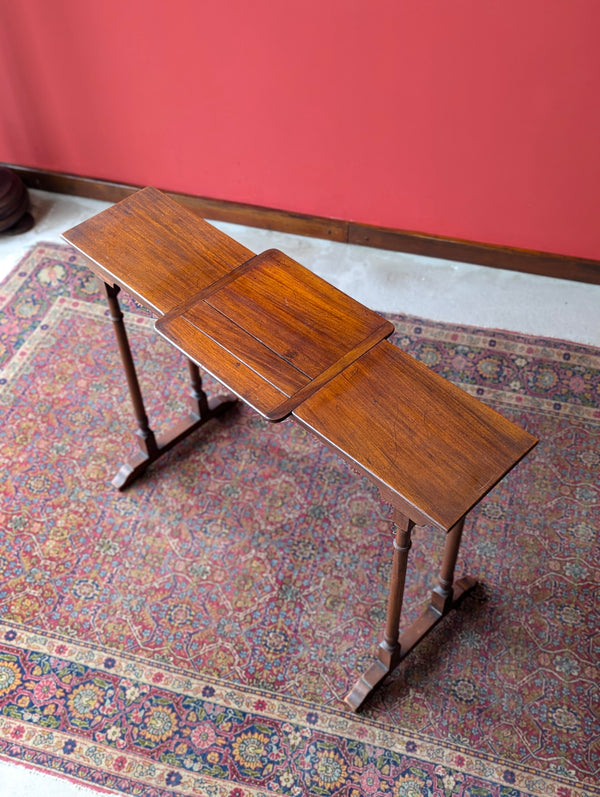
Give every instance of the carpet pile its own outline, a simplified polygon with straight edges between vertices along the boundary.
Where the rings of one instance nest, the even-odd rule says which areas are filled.
[[[541,438],[540,445],[477,508],[465,529],[457,575],[468,572],[480,579],[477,589],[399,667],[357,717],[348,712],[342,698],[369,661],[382,632],[392,548],[391,512],[371,486],[293,422],[269,424],[243,405],[199,430],[155,465],[122,495],[109,482],[135,446],[127,394],[109,320],[94,278],[72,248],[48,243],[35,246],[0,287],[0,410],[0,755],[103,789],[151,797],[200,794],[236,797],[273,794],[497,797],[598,795],[600,774],[600,484],[600,350],[569,343],[396,316],[394,343]],[[186,368],[182,357],[153,332],[151,318],[127,298],[123,305],[152,427],[158,432],[187,412]],[[404,601],[407,623],[418,615],[435,578],[443,541],[433,528],[416,529]],[[218,387],[206,377],[207,392]]]

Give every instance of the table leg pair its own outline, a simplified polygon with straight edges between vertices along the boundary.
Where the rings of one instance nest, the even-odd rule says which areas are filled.
[[[476,585],[476,580],[470,576],[466,576],[455,582],[454,574],[464,523],[464,517],[446,535],[445,547],[437,585],[433,590],[428,604],[424,611],[410,626],[400,633],[400,623],[409,553],[412,543],[411,536],[415,523],[398,510],[394,509],[395,537],[393,541],[393,554],[388,599],[386,625],[383,639],[377,649],[375,661],[357,681],[345,699],[351,708],[356,711],[370,694],[384,679],[437,624],[451,609],[455,608],[464,595]]]
[[[213,418],[221,415],[234,405],[238,399],[229,395],[208,398],[202,388],[202,381],[198,366],[191,360],[187,359],[191,386],[190,401],[190,414],[158,439],[149,425],[149,420],[146,412],[123,317],[118,298],[120,291],[119,286],[104,284],[104,288],[133,408],[134,415],[137,426],[135,433],[140,450],[131,460],[122,466],[112,481],[113,486],[123,491],[154,462],[187,436]]]

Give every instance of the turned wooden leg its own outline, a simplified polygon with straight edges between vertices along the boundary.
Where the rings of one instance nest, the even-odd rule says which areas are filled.
[[[148,457],[152,457],[157,453],[158,449],[154,433],[150,428],[137,375],[120,305],[118,299],[119,287],[104,283],[110,313],[128,386],[136,422],[138,427],[135,433],[142,452]]]
[[[201,417],[205,416],[209,411],[209,405],[207,397],[202,388],[202,382],[199,367],[193,361],[188,359],[187,361],[191,386],[191,411]]]
[[[452,607],[454,600],[453,590],[454,574],[457,559],[464,525],[465,518],[463,518],[451,528],[446,537],[443,559],[438,578],[438,585],[433,589],[431,599],[431,605],[442,614],[446,614]]]
[[[191,389],[190,396],[192,413],[200,418],[204,422],[209,419],[220,415],[237,403],[237,398],[230,394],[208,397],[204,391],[202,385],[202,381],[199,367],[196,363],[189,359],[187,360]]]
[[[395,537],[393,544],[393,553],[388,600],[386,625],[384,637],[377,650],[377,659],[359,679],[344,700],[356,711],[366,698],[388,673],[394,669],[402,658],[402,651],[398,635],[399,630],[409,552],[411,545],[411,535],[415,524],[395,509],[394,514]]]
[[[234,396],[226,395],[218,396],[208,399],[202,388],[201,376],[197,365],[188,359],[189,374],[191,385],[191,411],[189,415],[170,429],[166,435],[157,440],[149,424],[121,310],[118,299],[120,287],[104,284],[110,312],[133,407],[135,419],[138,427],[135,433],[141,451],[134,455],[129,462],[122,466],[111,483],[120,490],[124,490],[154,462],[176,444],[209,420],[220,415],[235,404],[237,400]]]
[[[437,586],[433,590],[430,601],[421,615],[398,636],[409,550],[411,546],[411,533],[415,524],[396,510],[394,516],[396,531],[386,626],[384,638],[377,649],[377,659],[359,679],[345,699],[352,709],[356,711],[379,684],[437,624],[476,584],[476,580],[470,576],[466,576],[453,583],[454,574],[464,523],[464,518],[452,527],[446,536],[445,548]]]
[[[394,512],[394,523],[396,530],[395,538],[393,542],[393,555],[388,600],[386,626],[384,636],[379,649],[379,659],[390,666],[400,647],[398,639],[404,591],[409,552],[412,544],[411,535],[415,524],[410,520],[398,512]]]

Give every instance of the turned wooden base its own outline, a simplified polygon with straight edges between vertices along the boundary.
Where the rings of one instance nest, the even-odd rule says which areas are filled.
[[[345,699],[352,709],[356,711],[370,694],[383,680],[434,627],[446,615],[455,607],[465,594],[475,586],[476,580],[468,575],[454,582],[454,572],[463,531],[465,518],[456,523],[447,533],[437,586],[433,590],[427,608],[416,621],[399,635],[399,630],[409,552],[412,544],[411,536],[415,523],[395,507],[393,525],[395,533],[386,622],[384,637],[377,650],[377,659],[359,679]]]
[[[207,409],[201,416],[195,413],[191,413],[170,429],[166,434],[156,438],[152,432],[144,438],[140,438],[140,450],[126,464],[122,465],[112,481],[112,485],[122,491],[131,485],[154,462],[190,434],[210,420],[223,414],[237,403],[236,397],[229,395],[224,395],[208,399]]]
[[[237,398],[231,394],[208,398],[202,388],[202,382],[198,366],[188,358],[190,386],[190,403],[191,413],[161,437],[157,439],[149,424],[126,330],[118,299],[120,286],[104,283],[105,292],[127,383],[137,426],[135,433],[140,450],[129,462],[121,467],[112,482],[113,486],[120,490],[126,489],[154,462],[187,436],[210,420],[221,415],[237,403]]]
[[[428,634],[451,610],[455,608],[465,595],[476,586],[477,582],[472,576],[465,576],[453,584],[451,601],[446,601],[442,610],[436,608],[431,602],[424,611],[398,638],[397,645],[393,650],[389,650],[385,642],[380,643],[376,653],[377,658],[367,670],[357,681],[345,699],[346,703],[355,711],[359,709],[367,698],[388,674],[393,671],[418,643],[422,641]],[[434,591],[432,601],[439,595]]]

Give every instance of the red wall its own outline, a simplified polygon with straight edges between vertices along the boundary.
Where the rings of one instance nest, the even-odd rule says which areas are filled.
[[[600,259],[600,225],[598,217],[600,118],[600,2],[594,0],[254,0],[17,0],[2,4],[0,27],[0,161],[345,219],[453,237]]]

